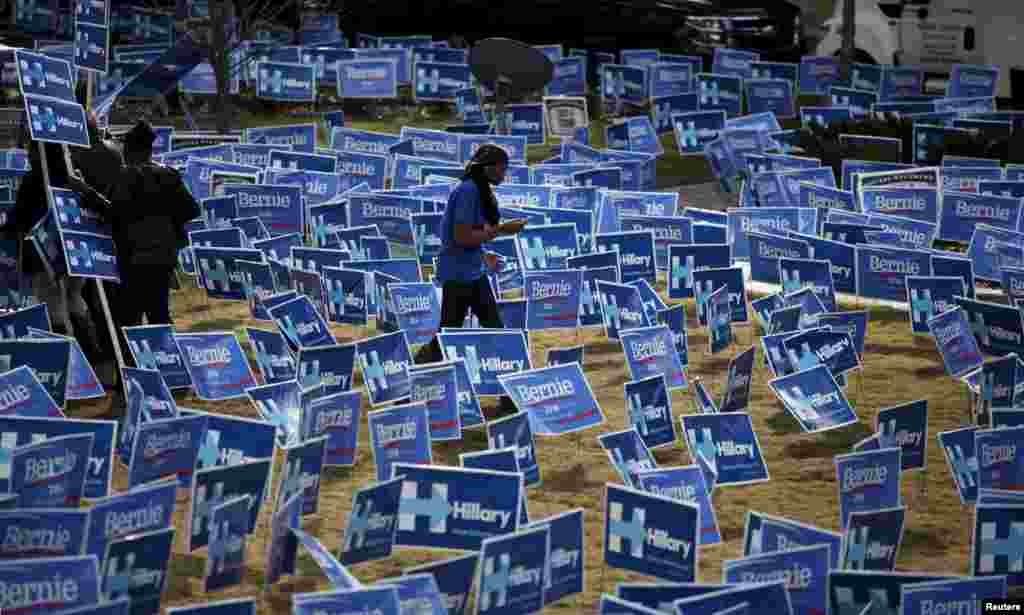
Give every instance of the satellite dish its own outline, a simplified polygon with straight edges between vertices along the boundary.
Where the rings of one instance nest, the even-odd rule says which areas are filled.
[[[539,50],[519,41],[505,38],[489,38],[479,41],[469,52],[469,62],[472,73],[477,80],[495,92],[495,112],[500,134],[506,134],[504,109],[505,101],[510,97],[542,90],[553,79],[554,67],[550,59]]]

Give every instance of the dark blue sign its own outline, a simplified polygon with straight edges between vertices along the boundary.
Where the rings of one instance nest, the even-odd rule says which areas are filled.
[[[694,582],[696,578],[696,548],[699,537],[699,509],[696,505],[608,483],[606,487],[606,507],[604,537],[605,550],[604,561],[612,567],[638,572],[676,582]]]
[[[236,398],[245,396],[245,389],[256,384],[256,380],[251,371],[248,360],[233,332],[217,333],[178,334],[174,336],[197,396],[201,399],[211,401]]]
[[[692,456],[701,455],[710,463],[718,478],[718,484],[746,484],[767,481],[769,476],[756,435],[753,430],[749,413],[723,413],[710,415],[686,415],[682,417],[683,427],[686,433],[686,441]]]
[[[900,449],[895,447],[876,450],[835,456],[836,478],[839,490],[840,508],[840,527],[846,530],[850,513],[869,511],[900,506]]]

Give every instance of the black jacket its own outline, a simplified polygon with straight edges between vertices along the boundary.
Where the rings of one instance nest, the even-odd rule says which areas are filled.
[[[188,242],[184,230],[185,223],[200,216],[200,207],[186,187],[177,170],[151,162],[124,167],[121,171],[110,195],[110,208],[106,215],[112,225],[114,239],[118,252],[119,263],[130,265],[152,265],[173,266],[177,264],[177,252]]]
[[[109,198],[123,168],[124,164],[121,152],[112,144],[96,135],[92,139],[92,146],[88,149],[72,148],[72,159],[76,169],[80,171],[85,182],[97,189],[100,193]]]

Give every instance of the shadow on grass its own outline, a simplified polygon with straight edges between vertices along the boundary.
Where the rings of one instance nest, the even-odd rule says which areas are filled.
[[[187,332],[217,332],[221,331],[234,332],[235,328],[240,324],[238,318],[214,318],[214,319],[198,321],[192,324],[187,330]]]
[[[452,441],[448,442],[435,442],[433,445],[433,463],[436,465],[447,465],[455,467],[461,467],[460,454],[479,451],[482,448],[474,446],[468,446],[465,441]],[[482,450],[486,450],[486,446],[484,446]]]
[[[772,430],[773,435],[785,435],[803,432],[798,422],[786,409],[781,409],[766,419],[767,426]]]
[[[171,579],[180,578],[203,578],[205,574],[206,559],[200,556],[189,554],[174,553],[171,558],[169,574]]]
[[[941,528],[925,529],[917,527],[905,527],[901,545],[901,554],[918,556],[939,555],[946,551],[948,531]]]
[[[936,349],[933,343],[931,346],[917,345],[897,345],[889,343],[871,343],[869,342],[865,344],[865,353],[872,354],[897,355],[910,359],[926,359],[930,360],[936,356]]]
[[[586,489],[599,488],[603,486],[603,481],[599,480],[588,479],[587,466],[582,461],[568,466],[545,470],[543,474],[543,483],[545,491],[576,492],[580,492]]]
[[[788,457],[796,459],[806,459],[827,457],[852,452],[852,448],[855,443],[871,435],[871,431],[865,424],[857,423],[842,428],[816,434],[808,434],[808,439],[800,440],[791,443],[785,446],[785,451]]]
[[[621,343],[617,340],[605,340],[588,343],[585,348],[585,360],[589,367],[596,363],[586,360],[589,357],[611,354],[617,354],[621,355],[622,351]]]

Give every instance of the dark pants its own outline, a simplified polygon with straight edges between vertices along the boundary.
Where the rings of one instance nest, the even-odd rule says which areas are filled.
[[[504,328],[490,284],[485,276],[471,283],[446,281],[442,288],[442,298],[440,328],[462,328],[468,311],[472,310],[482,328]],[[414,358],[415,364],[434,363],[442,360],[443,356],[437,335],[429,343],[422,347]],[[509,397],[503,395],[499,400],[499,408],[505,413],[516,412],[515,406]]]
[[[490,284],[484,276],[473,282],[469,283],[450,281],[443,284],[442,297],[440,328],[461,328],[464,324],[467,313],[471,309],[483,328],[504,328]],[[429,343],[420,349],[415,358],[415,364],[439,362],[443,358],[437,335]]]
[[[148,325],[172,324],[170,313],[170,276],[174,268],[174,265],[129,265],[121,268],[121,282],[116,303],[116,324],[120,333],[120,328],[142,325],[144,316]],[[119,336],[123,354],[127,363],[131,363],[130,359],[131,355],[122,332]]]

